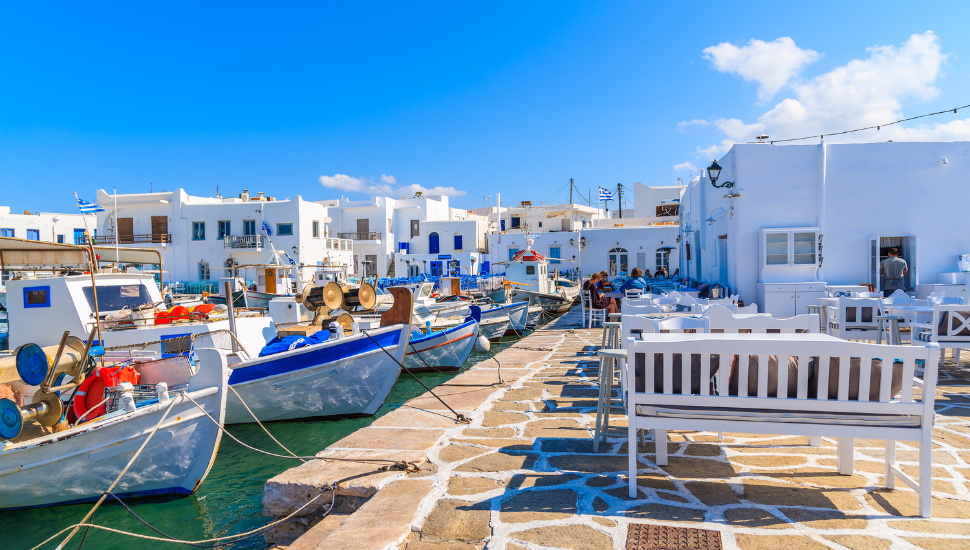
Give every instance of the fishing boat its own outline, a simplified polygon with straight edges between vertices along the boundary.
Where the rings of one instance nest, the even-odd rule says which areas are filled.
[[[510,326],[510,322],[508,318],[493,318],[495,319],[482,320],[480,324],[480,333],[490,341],[498,341],[505,335]]]
[[[341,327],[334,322],[328,330],[321,331],[328,339],[316,343],[306,342],[306,338],[292,337],[272,340],[257,358],[245,360],[233,365],[229,383],[239,396],[234,393],[229,397],[226,418],[228,424],[255,422],[253,415],[261,421],[283,420],[301,418],[375,414],[384,402],[398,378],[408,345],[410,326],[407,321],[410,310],[410,293],[405,291],[395,296],[397,307],[382,314],[381,326],[373,329],[354,329],[353,333],[345,336]]]
[[[531,302],[542,307],[546,313],[556,314],[568,311],[579,297],[579,287],[565,279],[550,277],[548,264],[543,256],[531,248],[535,237],[531,234],[526,234],[527,248],[518,252],[506,265],[506,285],[505,293],[508,302]]]
[[[406,355],[405,366],[411,373],[448,372],[460,370],[472,352],[479,334],[479,320],[476,315],[478,307],[472,309],[472,314],[462,323],[453,327],[437,330],[416,331],[412,332]]]
[[[470,307],[478,307],[481,311],[481,321],[486,322],[497,320],[507,320],[509,323],[505,334],[521,332],[527,329],[530,304],[525,302],[506,304],[473,303],[468,305],[460,305],[451,311],[440,311],[437,319],[443,318],[446,312],[450,318],[470,315]]]
[[[111,492],[119,498],[193,493],[202,483],[215,460],[222,433],[218,424],[223,422],[226,408],[226,389],[229,372],[225,355],[215,349],[198,349],[197,372],[184,370],[180,373],[188,380],[184,390],[176,390],[182,380],[169,378],[170,389],[156,386],[157,397],[137,404],[132,397],[129,408],[107,413],[64,430],[24,440],[6,443],[0,453],[0,509],[6,510],[88,502],[99,499],[131,461],[130,467]],[[0,430],[8,434],[19,432],[23,414],[12,401],[5,399],[0,401],[3,412]],[[45,411],[54,423],[60,419],[60,410],[55,406]],[[145,376],[153,362],[135,365]],[[179,374],[176,369],[154,369]]]

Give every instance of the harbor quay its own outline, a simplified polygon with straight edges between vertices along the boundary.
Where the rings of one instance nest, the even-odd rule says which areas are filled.
[[[970,547],[970,385],[965,362],[947,357],[940,371],[932,446],[932,519],[920,518],[917,493],[901,483],[886,490],[883,440],[854,439],[852,476],[838,474],[836,440],[825,436],[816,447],[804,436],[732,433],[684,431],[668,431],[668,464],[658,467],[654,443],[649,438],[636,452],[638,496],[629,497],[626,416],[613,414],[603,443],[593,450],[602,328],[583,329],[579,307],[566,314],[433,390],[443,403],[427,392],[321,451],[314,459],[271,478],[263,490],[263,515],[278,518],[291,517],[265,532],[267,544],[278,549],[508,550],[670,548],[889,550],[899,548],[952,549]],[[896,442],[896,465],[906,474],[917,475],[918,443]],[[468,420],[456,423],[456,413]]]

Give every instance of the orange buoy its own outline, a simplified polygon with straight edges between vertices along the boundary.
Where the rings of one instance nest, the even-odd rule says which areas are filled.
[[[169,317],[173,323],[178,322],[187,321],[189,318],[189,311],[187,307],[181,306],[175,306],[168,310]]]
[[[116,387],[122,382],[127,382],[134,385],[139,383],[141,374],[132,366],[114,368],[100,367],[94,370],[93,376],[87,378],[77,390],[73,403],[73,411],[76,419],[84,416],[85,421],[99,417],[105,413],[105,404],[100,404],[104,399],[104,391],[106,387]],[[88,411],[97,406],[97,409],[89,414],[85,415]]]
[[[169,312],[164,310],[162,311],[157,311],[155,314],[155,325],[170,324],[171,320],[169,317]]]

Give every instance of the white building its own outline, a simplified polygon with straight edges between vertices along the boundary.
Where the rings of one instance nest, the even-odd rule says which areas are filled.
[[[84,242],[83,237],[86,223],[92,233],[97,226],[95,215],[70,214],[41,212],[33,214],[25,211],[24,214],[12,214],[9,206],[0,206],[0,236],[60,243],[75,244],[80,244]]]
[[[305,201],[299,196],[286,200],[276,200],[261,193],[251,198],[245,189],[239,197],[231,198],[189,196],[182,188],[170,192],[110,195],[103,190],[98,190],[98,203],[107,211],[97,214],[98,244],[154,248],[162,252],[165,272],[164,280],[188,282],[215,280],[227,275],[234,266],[272,263],[273,257],[270,241],[279,253],[284,253],[298,263],[312,265],[324,263],[350,265],[353,254],[353,241],[328,237],[326,225],[330,220],[325,204]],[[264,275],[256,270],[245,270],[238,275],[253,281]],[[271,236],[268,240],[264,233],[262,223],[269,227]]]
[[[419,267],[430,275],[432,270],[444,270],[450,267],[452,272],[469,273],[480,265],[479,253],[484,246],[485,220],[465,210],[450,207],[447,195],[406,199],[395,199],[388,197],[374,197],[359,201],[343,200],[328,202],[333,229],[340,238],[353,240],[354,246],[354,264],[360,273],[370,276],[405,276],[416,275]]]
[[[878,267],[891,247],[897,247],[910,268],[904,285],[911,294],[926,295],[938,282],[953,282],[959,254],[970,253],[970,234],[961,225],[970,196],[966,167],[970,168],[970,142],[888,143],[796,145],[737,144],[718,162],[722,169],[716,180],[717,188],[706,175],[691,183],[681,202],[680,219],[681,271],[700,282],[720,282],[747,302],[758,302],[760,310],[779,315],[799,314],[818,299],[825,286],[870,284],[882,288]]]

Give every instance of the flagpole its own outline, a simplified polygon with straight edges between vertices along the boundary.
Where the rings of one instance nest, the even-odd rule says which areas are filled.
[[[117,194],[116,187],[113,188],[114,196],[114,205],[113,228],[115,235],[115,242],[116,260],[120,272],[120,264],[119,239],[117,220],[118,209],[117,208]],[[160,273],[160,282],[163,287],[162,275],[164,275]]]
[[[99,343],[100,345],[104,345],[101,328],[95,273],[97,269],[97,260],[93,249],[92,238],[88,233],[88,229],[85,216],[83,211],[81,211],[82,218],[85,228],[85,234],[87,237],[89,256],[89,266],[92,284],[92,289],[95,312],[95,317]],[[80,211],[80,200],[75,191],[74,194]]]

